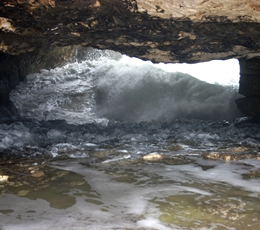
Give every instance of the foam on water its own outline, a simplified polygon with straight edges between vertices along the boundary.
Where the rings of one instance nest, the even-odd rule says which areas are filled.
[[[257,139],[259,135],[256,128],[245,128],[246,136],[236,129],[232,123],[211,123],[212,120],[232,119],[240,115],[234,102],[235,98],[239,97],[234,87],[210,84],[183,73],[175,72],[168,72],[148,61],[142,61],[136,58],[132,58],[110,51],[103,52],[93,49],[85,61],[70,63],[62,67],[49,70],[43,70],[39,73],[28,74],[26,81],[21,83],[11,94],[11,98],[22,117],[8,122],[0,122],[0,149],[17,148],[30,145],[44,148],[48,147],[53,156],[57,156],[60,151],[60,144],[68,144],[77,150],[88,149],[85,143],[94,143],[97,148],[104,143],[112,142],[116,140],[129,146],[126,150],[141,153],[148,151],[157,151],[168,139],[173,137],[178,144],[186,145],[190,148],[193,142],[197,147],[202,146],[209,148],[213,148],[218,144],[225,142],[239,143],[243,140],[246,144],[258,146]],[[74,156],[85,156],[80,151]],[[153,141],[156,145],[151,144]]]
[[[87,167],[77,161],[73,162],[53,162],[52,167],[70,171],[83,176],[90,189],[92,195],[87,197],[86,192],[75,189],[71,186],[66,194],[75,198],[75,204],[66,208],[54,208],[47,200],[21,197],[11,194],[2,194],[0,210],[11,210],[11,214],[7,215],[1,219],[0,225],[1,229],[33,229],[37,228],[46,229],[81,229],[85,227],[89,229],[136,229],[140,228],[161,230],[176,229],[214,229],[218,226],[227,229],[236,229],[231,227],[236,222],[242,223],[240,219],[227,221],[226,214],[222,214],[222,222],[214,215],[201,210],[202,202],[215,208],[214,202],[223,199],[228,199],[227,203],[216,203],[224,210],[231,205],[231,213],[236,202],[242,205],[234,210],[239,213],[244,212],[245,204],[242,200],[247,193],[240,190],[241,188],[252,194],[256,193],[256,200],[260,192],[254,180],[241,179],[242,174],[255,170],[260,165],[251,160],[224,164],[219,161],[210,161],[194,158],[193,163],[178,165],[149,164],[139,165],[110,165],[93,168]],[[182,213],[177,212],[179,207],[181,212],[186,211],[187,215],[191,217],[196,224],[197,212],[206,215],[199,218],[197,227],[185,228],[184,216],[180,223],[176,220],[175,224],[168,224],[162,221],[162,213],[166,212],[173,220]],[[212,165],[212,169],[204,171],[198,165]],[[185,202],[190,196],[198,203],[190,203],[186,206]],[[258,218],[260,213],[251,213],[248,215]],[[256,167],[245,167],[245,162],[250,163]],[[171,205],[176,209],[176,213],[170,213]],[[223,189],[230,191],[227,198]],[[196,213],[190,213],[193,206]],[[165,202],[169,205],[160,207]],[[226,173],[225,179],[221,176]],[[240,183],[236,180],[240,177]],[[229,174],[234,175],[229,178]],[[214,170],[214,176],[211,175]],[[176,200],[172,199],[176,196]]]
[[[173,73],[165,71],[150,62],[145,62],[135,58],[124,56],[113,58],[110,56],[102,56],[96,59],[78,62],[68,64],[60,68],[56,68],[51,70],[43,70],[39,73],[34,73],[27,76],[26,82],[20,84],[15,91],[12,92],[11,98],[22,116],[43,120],[64,119],[69,123],[78,124],[96,121],[100,118],[105,118],[123,121],[129,120],[134,122],[151,121],[169,122],[177,118],[216,119],[232,119],[238,116],[239,113],[234,102],[235,98],[239,97],[235,90],[225,86],[210,84],[183,73],[177,72]],[[92,50],[94,53],[99,51]]]
[[[260,193],[259,180],[257,177],[256,179],[244,180],[242,179],[242,175],[254,170],[259,170],[259,162],[255,160],[252,160],[253,165],[246,165],[247,160],[241,160],[237,162],[229,162],[213,161],[209,161],[201,159],[196,159],[196,164],[190,164],[183,167],[182,165],[178,166],[166,166],[166,171],[157,172],[164,176],[169,175],[169,178],[172,174],[177,175],[181,175],[176,178],[180,178],[180,182],[189,181],[194,179],[195,182],[198,179],[209,182],[209,181],[214,182],[221,182],[237,187],[241,188],[248,191],[255,192],[258,194]],[[203,170],[202,166],[211,166],[212,168],[207,170]],[[182,177],[184,173],[188,177],[186,178]]]
[[[89,78],[89,73],[92,68],[88,66],[88,62],[79,63],[75,63],[69,64],[62,67],[49,70],[43,70],[39,73],[28,74],[26,81],[17,86],[16,90],[11,93],[11,98],[22,116],[39,119],[40,120],[47,120],[64,119],[71,123],[85,123],[93,120],[93,114],[92,109],[95,104],[93,88],[93,84],[91,74]]]
[[[230,124],[196,120],[177,120],[172,123],[140,123],[124,122],[120,123],[116,122],[110,122],[104,126],[99,123],[92,123],[80,125],[67,124],[65,121],[58,120],[50,121],[39,121],[32,119],[19,119],[14,120],[7,124],[4,121],[0,122],[0,146],[1,150],[10,149],[18,151],[23,149],[23,147],[38,147],[40,152],[45,153],[47,149],[54,156],[71,151],[87,151],[100,148],[104,145],[109,144],[122,153],[121,150],[128,152],[132,157],[136,154],[141,154],[154,152],[164,150],[171,153],[171,142],[179,144],[179,150],[175,153],[191,153],[198,148],[204,151],[217,151],[219,147],[245,146],[252,148],[259,148],[260,145],[258,140],[260,135],[259,130],[259,126],[249,124],[239,128],[235,127],[231,122]]]
[[[117,120],[129,120],[137,122],[155,120],[153,121],[167,122],[172,121],[177,118],[202,119],[209,119],[213,120],[220,119],[232,119],[238,116],[239,113],[236,108],[234,101],[239,95],[229,88],[223,86],[210,84],[199,80],[189,75],[181,73],[167,73],[160,69],[146,64],[140,67],[136,65],[134,71],[132,66],[122,64],[123,68],[118,68],[115,64],[109,71],[107,77],[99,79],[97,90],[97,113],[99,116]]]

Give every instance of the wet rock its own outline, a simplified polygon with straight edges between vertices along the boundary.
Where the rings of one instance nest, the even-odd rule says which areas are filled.
[[[257,0],[244,0],[238,4],[236,1],[200,1],[178,0],[173,2],[169,0],[164,1],[150,0],[138,1],[134,0],[114,1],[101,0],[97,1],[72,1],[68,0],[58,1],[21,1],[5,0],[0,6],[2,13],[0,19],[1,39],[0,50],[5,53],[16,55],[34,50],[38,48],[44,50],[49,47],[62,46],[77,44],[105,49],[117,50],[130,55],[152,60],[165,62],[190,61],[203,61],[218,58],[225,58],[237,56],[255,55],[259,53],[257,30],[253,27],[260,21],[259,12],[259,4]],[[250,27],[243,24],[250,23]]]
[[[179,144],[171,143],[171,141],[168,141],[169,145],[168,147],[167,145],[167,149],[170,151],[177,151],[185,149],[182,147],[184,146],[182,146]]]
[[[220,159],[220,156],[221,154],[217,152],[211,152],[209,153],[204,153],[202,154],[203,158],[208,159],[214,159],[212,160]]]
[[[202,154],[202,157],[205,159],[218,160],[222,160],[229,161],[234,160],[251,159],[255,159],[260,160],[260,155],[254,150],[252,150],[246,147],[235,147],[233,148],[223,149],[216,152],[206,152]]]
[[[245,159],[255,159],[260,160],[259,154],[255,152],[250,152],[246,150],[246,151],[236,151],[236,149],[231,150],[224,152],[207,152],[202,154],[202,156],[204,159],[217,160],[222,160],[229,161],[233,160],[235,161]],[[237,149],[239,150],[239,148]]]
[[[20,196],[25,196],[31,191],[27,190],[20,190],[17,195]]]
[[[8,182],[8,180],[9,176],[5,175],[0,175],[0,184],[4,184]]]
[[[260,97],[247,97],[243,98],[240,98],[235,100],[236,103],[238,108],[243,114],[247,116],[253,116],[251,117],[255,118],[255,121],[259,121],[260,113]],[[254,121],[254,120],[251,120],[251,122]],[[256,119],[257,117],[259,119]]]
[[[239,93],[245,96],[244,98],[240,98],[235,101],[239,109],[244,115],[253,117],[252,122],[259,122],[260,112],[260,108],[259,104],[260,100],[260,77],[259,79],[260,71],[260,59],[255,57],[250,59],[244,58],[239,59],[240,69],[240,80]]]
[[[239,93],[245,96],[251,97],[255,97],[260,96],[260,90],[259,92],[260,86],[260,80],[259,76],[260,72],[260,59],[258,58],[250,58],[252,59],[241,58],[240,60],[239,58],[240,72],[240,80]]]
[[[243,178],[246,179],[256,178],[260,178],[260,169],[256,170],[250,171],[250,173],[242,174]],[[260,158],[259,159],[260,161]]]
[[[150,160],[150,161],[162,159],[164,157],[162,155],[156,152],[152,153],[145,155],[142,157],[144,161],[145,160]]]
[[[43,171],[33,170],[30,172],[34,178],[44,177],[44,175],[45,175]]]
[[[244,202],[237,201],[219,200],[211,201],[210,200],[210,204],[204,204],[203,209],[204,211],[209,213],[213,215],[220,215],[225,218],[227,218],[231,220],[238,220],[245,217],[245,213],[241,210],[244,210],[246,205]]]

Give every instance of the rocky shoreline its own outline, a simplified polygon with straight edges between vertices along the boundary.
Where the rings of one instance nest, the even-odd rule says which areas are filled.
[[[2,191],[8,189],[16,191],[19,196],[28,192],[32,189],[35,190],[35,186],[41,188],[48,185],[50,183],[66,174],[60,173],[62,174],[57,175],[56,169],[49,166],[54,162],[62,162],[75,161],[75,158],[72,158],[67,155],[61,155],[56,157],[40,155],[31,157],[15,154],[1,153],[0,156],[1,160],[0,167],[0,187]],[[243,147],[235,147],[237,148],[220,149],[219,151],[198,153],[197,151],[193,153],[178,155],[174,156],[158,152],[140,156],[135,159],[122,158],[122,160],[114,161],[107,161],[107,157],[105,152],[93,152],[87,159],[76,159],[87,167],[97,167],[103,162],[114,165],[118,164],[122,166],[123,165],[136,164],[157,163],[169,165],[184,164],[191,162],[190,156],[201,158],[211,161],[219,161],[223,163],[248,159],[260,160],[260,153],[255,150]],[[260,167],[258,170],[254,170],[250,173],[245,175],[245,178],[260,178]]]

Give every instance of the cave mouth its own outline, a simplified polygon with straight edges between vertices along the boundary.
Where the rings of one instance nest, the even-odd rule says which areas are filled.
[[[215,60],[193,64],[182,63],[178,64],[167,63],[167,64],[163,63],[157,64],[159,67],[168,72],[176,71],[189,74],[194,77],[212,84],[216,84],[228,86],[232,86],[237,88],[239,86],[240,70],[239,61],[236,59],[228,59],[226,60]]]
[[[217,72],[211,67],[200,67],[212,63],[186,64],[173,65],[160,63],[156,64],[136,58],[127,56],[111,50],[83,49],[79,46],[71,53],[71,48],[65,47],[63,51],[51,52],[51,56],[38,57],[37,61],[38,67],[31,64],[33,59],[26,59],[25,66],[29,63],[32,67],[24,80],[20,82],[10,94],[10,99],[17,109],[19,115],[6,120],[0,120],[0,151],[22,152],[26,147],[26,151],[42,154],[48,153],[55,157],[63,155],[63,151],[72,153],[76,158],[87,157],[85,150],[91,148],[102,148],[105,144],[114,147],[128,145],[124,151],[134,151],[130,158],[135,157],[137,152],[148,152],[160,150],[160,146],[166,144],[170,140],[180,143],[196,151],[201,148],[228,146],[231,142],[237,145],[245,137],[234,127],[235,119],[241,115],[235,104],[235,100],[239,95],[233,77],[229,79],[223,78],[228,83],[222,84],[217,79],[208,77],[211,82],[196,78],[188,73],[176,72],[177,66],[183,68],[188,71],[189,67],[193,68],[199,66],[199,69],[207,70],[209,75]],[[238,69],[237,60],[219,61],[219,63],[229,66],[231,61]],[[226,71],[224,67],[217,67],[217,69]],[[237,68],[233,71],[237,73]]]
[[[154,64],[150,61],[145,61],[108,50],[88,49],[86,53],[78,48],[68,63],[55,68],[43,69],[35,73],[28,74],[25,81],[19,84],[9,95],[21,116],[43,120],[51,120],[64,119],[69,123],[81,124],[91,122],[97,119],[105,119],[118,121],[145,122],[153,121],[164,122],[171,122],[178,118],[210,120],[232,120],[240,114],[234,102],[239,96],[237,92],[238,80],[238,61],[234,59],[223,61],[213,61],[205,63],[191,64]]]

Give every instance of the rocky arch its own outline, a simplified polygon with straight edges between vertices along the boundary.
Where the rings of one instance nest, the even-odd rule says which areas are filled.
[[[259,92],[260,22],[260,5],[257,0],[243,0],[239,1],[221,0],[178,0],[174,1],[168,0],[161,1],[153,0],[3,0],[0,4],[0,93],[2,113],[7,114],[13,113],[8,94],[25,76],[30,71],[34,71],[41,67],[51,67],[62,63],[71,58],[70,52],[74,50],[77,45],[102,49],[110,49],[133,56],[158,62],[181,62],[192,63],[218,59],[239,58],[241,71],[240,92],[246,97],[236,101],[239,108],[247,116],[259,116]],[[62,58],[54,58],[55,53],[65,52]]]

